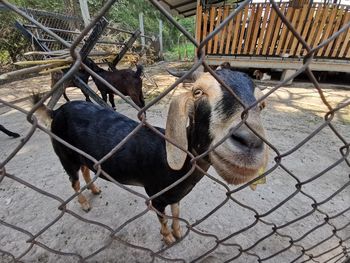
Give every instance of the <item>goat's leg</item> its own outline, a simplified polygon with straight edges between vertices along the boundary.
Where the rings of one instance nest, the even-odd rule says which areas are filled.
[[[172,216],[174,217],[172,221],[172,226],[173,234],[176,239],[180,239],[182,237],[182,233],[180,225],[180,223],[179,218],[178,220],[180,214],[179,203],[173,203],[175,204],[171,204],[171,208]]]
[[[70,149],[57,142],[53,142],[53,146],[56,153],[61,153],[58,156],[64,169],[68,175],[72,185],[72,187],[76,193],[80,191],[79,172],[80,167],[81,169],[81,164],[79,155],[77,153]],[[90,209],[90,205],[84,194],[80,193],[79,195],[78,193],[78,201],[84,211],[88,212]]]
[[[85,196],[81,193],[78,196],[78,201],[84,211],[86,212],[90,211],[91,207],[88,201]],[[72,180],[72,186],[75,191],[75,192],[79,192],[80,188],[80,184],[79,179],[75,180]]]
[[[172,233],[169,229],[167,225],[168,221],[165,217],[161,216],[158,216],[159,221],[161,225],[161,228],[160,233],[162,234],[164,242],[168,245],[170,245],[176,241],[176,240]],[[164,210],[163,214],[165,212]]]
[[[91,102],[91,100],[87,92],[85,92],[82,88],[81,90],[82,92],[85,97],[85,99],[87,102]]]
[[[172,233],[169,229],[167,224],[168,222],[167,217],[166,219],[163,215],[165,215],[165,206],[157,203],[158,202],[153,201],[152,203],[153,207],[159,211],[162,215],[157,214],[158,219],[161,225],[161,227],[160,232],[163,237],[164,242],[168,245],[169,245],[175,242],[176,240]]]
[[[85,166],[81,166],[81,169],[83,177],[87,185],[88,184],[93,180],[91,180],[89,168]],[[101,193],[101,190],[94,184],[96,183],[91,183],[89,187],[88,187],[91,191],[93,194],[97,195]]]
[[[70,100],[67,95],[66,92],[66,88],[63,93],[63,96],[67,102],[70,102]]]
[[[107,102],[107,92],[103,91],[100,90],[103,101]]]
[[[112,93],[107,94],[109,95],[109,102],[110,102],[113,109],[116,110],[116,108],[114,100],[114,94]]]

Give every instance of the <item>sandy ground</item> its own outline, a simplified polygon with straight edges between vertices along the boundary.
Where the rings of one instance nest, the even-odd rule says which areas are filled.
[[[237,256],[242,251],[249,249],[249,253],[244,252],[234,262],[257,262],[257,256],[269,262],[290,262],[300,256],[295,262],[301,262],[310,258],[301,255],[302,247],[319,262],[323,262],[342,252],[339,240],[349,238],[343,244],[349,253],[350,241],[350,211],[336,216],[350,205],[350,186],[343,188],[349,181],[350,167],[343,159],[339,150],[344,144],[330,127],[326,126],[301,147],[296,146],[324,123],[324,117],[327,110],[314,88],[281,87],[269,96],[267,109],[262,113],[269,141],[274,148],[270,150],[269,167],[271,171],[265,185],[259,185],[256,191],[245,188],[232,195],[236,202],[230,200],[226,202],[210,216],[200,223],[180,242],[162,252],[166,248],[161,239],[158,222],[154,213],[149,212],[122,228],[116,235],[120,239],[156,252],[161,251],[154,262],[168,262],[164,259],[183,259],[186,263],[197,259],[212,249],[214,250],[199,260],[203,262],[223,262]],[[6,166],[7,172],[66,201],[73,193],[68,178],[53,151],[48,134],[36,129],[35,134]],[[60,215],[59,202],[6,177],[0,183],[0,220],[35,234],[52,222]],[[109,243],[110,232],[100,226],[83,222],[66,212],[62,217],[35,240],[53,250],[87,256]],[[93,207],[89,214],[82,211],[75,199],[66,207],[84,218],[103,223],[114,229],[145,210],[144,200],[109,182],[98,178],[97,182],[103,193],[97,197],[85,191]],[[200,220],[226,199],[226,188],[206,176],[181,203],[181,217],[191,224]],[[0,132],[0,162],[4,161],[30,130],[24,114],[0,104],[0,123],[8,128],[21,134],[21,138],[11,139]],[[152,262],[149,252],[128,246],[115,239],[107,248],[86,262]],[[0,262],[12,262],[12,258],[1,252],[6,251],[17,257],[30,248],[29,235],[0,224],[0,256]],[[33,89],[48,90],[48,77],[41,77],[0,86],[0,96],[7,101],[16,101],[28,95]],[[35,244],[21,260],[25,262],[78,262],[79,258],[73,255],[57,255]],[[156,68],[146,68],[158,86],[148,80],[143,81],[148,101],[173,82],[174,78],[166,74],[161,65]],[[349,144],[350,138],[350,105],[336,113],[332,121],[332,126]],[[164,128],[169,100],[168,96],[147,111],[147,116],[150,123]],[[350,90],[338,90],[324,89],[325,96],[333,107],[350,100]],[[117,110],[136,119],[136,111],[118,99]],[[296,182],[310,179],[324,170],[323,175],[302,186],[302,192],[296,193]],[[225,241],[225,245],[217,245],[216,241],[251,225],[249,229]],[[70,88],[67,94],[73,99],[82,98],[80,91]],[[313,211],[313,202],[322,202],[316,211],[291,224],[284,225]],[[276,166],[277,152],[285,155],[282,159],[282,166]],[[256,222],[254,210],[260,214],[265,214],[261,219],[266,223]],[[29,110],[28,100],[15,104]],[[279,207],[275,207],[294,193],[293,197]],[[140,193],[145,194],[141,187],[130,187]],[[212,168],[208,172],[220,180]],[[289,236],[298,241],[291,246]],[[281,228],[276,233],[272,229],[273,225]],[[288,174],[283,167],[291,171],[296,178]],[[272,87],[266,87],[264,93],[268,92]],[[325,222],[326,213],[330,219]],[[280,251],[275,257],[268,258]],[[338,190],[338,195],[331,196]],[[333,234],[335,228],[340,230]],[[232,190],[238,187],[229,186]],[[182,221],[184,232],[186,227]]]

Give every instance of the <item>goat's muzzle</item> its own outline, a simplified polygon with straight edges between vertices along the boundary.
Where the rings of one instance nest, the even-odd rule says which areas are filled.
[[[214,149],[209,154],[211,162],[218,173],[228,184],[239,184],[247,182],[258,176],[259,172],[262,168],[265,169],[267,163],[268,155],[267,146],[264,141],[245,125],[244,124],[236,130],[221,144]],[[254,124],[249,124],[263,139],[264,135],[264,130],[261,124],[258,120],[254,120]],[[213,146],[220,139],[218,138],[213,140]]]

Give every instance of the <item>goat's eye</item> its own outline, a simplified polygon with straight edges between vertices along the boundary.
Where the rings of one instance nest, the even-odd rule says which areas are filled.
[[[198,89],[194,91],[193,94],[195,98],[198,98],[202,96],[203,95],[203,91],[200,89]]]

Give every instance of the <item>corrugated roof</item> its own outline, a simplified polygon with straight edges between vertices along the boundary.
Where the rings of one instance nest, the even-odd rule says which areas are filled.
[[[173,14],[178,15],[180,15],[186,17],[195,15],[196,13],[197,0],[160,0],[161,5],[163,6],[169,11]],[[217,3],[225,1],[223,0],[213,0],[209,1],[204,1],[206,2]]]

